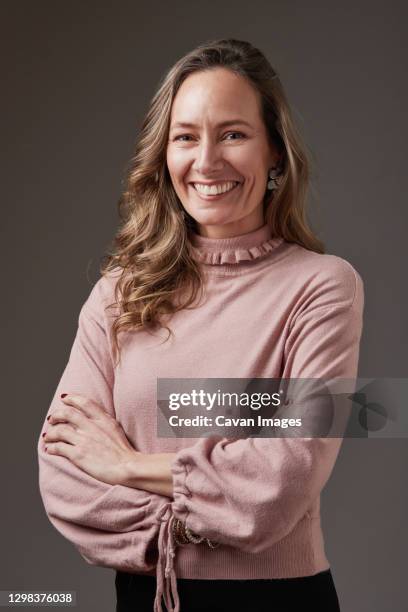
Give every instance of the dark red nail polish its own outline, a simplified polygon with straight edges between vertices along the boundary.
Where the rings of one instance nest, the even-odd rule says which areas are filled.
[[[68,393],[63,393],[62,395],[61,393],[61,398],[64,398],[67,394]]]

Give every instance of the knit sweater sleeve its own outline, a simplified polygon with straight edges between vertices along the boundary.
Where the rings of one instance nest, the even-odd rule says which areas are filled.
[[[155,565],[152,553],[157,547],[155,541],[157,537],[159,526],[154,517],[170,499],[141,490],[120,485],[110,485],[92,477],[61,455],[50,454],[45,451],[45,445],[40,434],[37,446],[39,469],[39,488],[47,516],[54,527],[77,548],[83,558],[90,564],[104,566],[124,571],[142,571],[152,569]],[[111,349],[106,326],[107,321],[104,306],[106,300],[103,288],[105,281],[103,276],[95,285],[80,311],[77,331],[67,364],[59,382],[47,414],[60,405],[60,394],[64,392],[83,395],[100,404],[108,413],[116,418],[112,392],[114,380],[114,372]],[[46,431],[48,423],[45,418],[41,431]]]
[[[260,552],[269,548],[290,533],[311,507],[325,485],[332,471],[342,442],[342,438],[297,438],[293,437],[232,439],[208,437],[201,439],[195,444],[178,452],[172,463],[174,490],[173,513],[192,531],[215,541],[249,552]],[[362,329],[364,297],[363,281],[351,265],[341,258],[329,255],[329,270],[318,275],[293,318],[285,345],[282,378],[355,379],[358,367],[359,346]]]

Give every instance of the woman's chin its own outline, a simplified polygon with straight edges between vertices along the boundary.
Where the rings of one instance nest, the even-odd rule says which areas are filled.
[[[223,210],[212,210],[208,209],[206,210],[200,210],[188,211],[190,215],[194,218],[197,223],[201,225],[222,225],[234,221],[236,216],[233,211]]]

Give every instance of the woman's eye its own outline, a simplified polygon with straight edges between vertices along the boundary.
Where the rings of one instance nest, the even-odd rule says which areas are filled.
[[[189,140],[188,139],[194,138],[189,134],[182,134],[175,137],[174,136],[174,141],[184,142],[188,142]],[[245,137],[243,133],[239,132],[230,132],[225,135],[226,139],[230,140],[234,140],[237,138],[228,138],[226,137],[233,136],[238,136],[238,139],[241,139]]]
[[[187,134],[185,134],[177,136],[173,139],[176,141],[183,141],[182,139],[186,138],[190,138],[191,136]]]
[[[237,135],[241,138],[245,137],[243,136],[245,135],[240,132],[230,132],[225,136]],[[235,138],[232,139],[235,140]]]

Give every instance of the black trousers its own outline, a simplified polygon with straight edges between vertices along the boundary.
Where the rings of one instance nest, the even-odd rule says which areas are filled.
[[[180,601],[180,612],[329,612],[340,612],[338,597],[330,569],[311,576],[284,579],[232,580],[220,580],[176,579]],[[115,582],[117,598],[116,612],[152,612],[156,588],[156,578],[152,576],[143,576],[117,571]],[[163,610],[166,609],[163,602]]]

